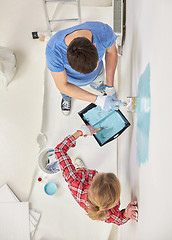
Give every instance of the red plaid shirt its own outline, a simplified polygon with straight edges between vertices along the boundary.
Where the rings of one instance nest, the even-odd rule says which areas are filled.
[[[76,145],[76,141],[74,137],[70,135],[69,134],[62,142],[56,146],[55,151],[56,156],[59,161],[62,172],[62,174],[65,180],[68,184],[68,186],[73,196],[80,206],[85,209],[86,213],[88,208],[89,204],[87,200],[88,192],[89,187],[92,181],[94,176],[98,173],[96,170],[91,170],[84,168],[75,168],[70,158],[67,153],[67,152],[70,148],[71,147],[75,147]],[[124,213],[125,209],[121,210],[122,211],[119,210],[120,202],[120,200],[117,205],[111,209],[107,211],[110,213],[105,221],[105,222],[110,223],[114,223],[118,225],[122,225],[128,221],[128,220],[129,219],[124,217]]]

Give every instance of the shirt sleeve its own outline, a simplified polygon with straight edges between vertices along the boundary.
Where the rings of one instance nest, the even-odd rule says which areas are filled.
[[[105,48],[108,48],[112,46],[116,40],[117,39],[117,35],[115,34],[113,30],[108,24],[104,24],[104,31],[102,44],[103,44]]]
[[[63,59],[61,51],[57,48],[54,50],[51,49],[49,45],[47,45],[46,50],[46,54],[47,66],[50,71],[55,72],[60,72],[64,70],[65,69],[63,61]]]
[[[113,208],[109,210],[109,215],[105,221],[105,222],[110,223],[114,223],[118,225],[121,225],[126,223],[129,219],[130,218],[126,218],[124,215],[125,209],[119,210],[120,202],[120,200],[117,205]]]
[[[75,147],[76,146],[76,142],[75,138],[71,135],[70,135],[66,137],[61,143],[56,146],[55,151],[56,158],[58,159],[62,173],[63,176],[65,180],[68,184],[70,184],[74,181],[79,177],[77,173],[76,169],[72,163],[71,159],[68,155],[67,152],[71,147]]]

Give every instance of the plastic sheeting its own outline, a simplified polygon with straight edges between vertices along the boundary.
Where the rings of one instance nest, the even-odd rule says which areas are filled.
[[[0,47],[0,79],[4,84],[6,86],[11,82],[15,74],[16,70],[16,58],[12,50],[9,49],[4,47]]]

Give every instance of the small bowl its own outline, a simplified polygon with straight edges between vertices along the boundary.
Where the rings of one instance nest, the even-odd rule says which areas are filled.
[[[55,194],[57,190],[57,185],[56,184],[52,182],[49,182],[44,186],[44,190],[47,195],[51,195],[50,196]]]

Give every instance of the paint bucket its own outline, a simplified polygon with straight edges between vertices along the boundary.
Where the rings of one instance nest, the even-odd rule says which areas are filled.
[[[57,172],[53,172],[47,169],[46,170],[46,165],[48,161],[48,156],[47,152],[51,150],[54,150],[54,148],[46,148],[42,150],[39,155],[38,160],[38,165],[41,170],[42,171],[47,174],[51,174],[50,175],[59,173],[59,171]]]
[[[47,195],[51,196],[55,194],[57,190],[57,185],[56,184],[52,182],[47,182],[49,183],[46,183],[44,187],[44,191]]]

